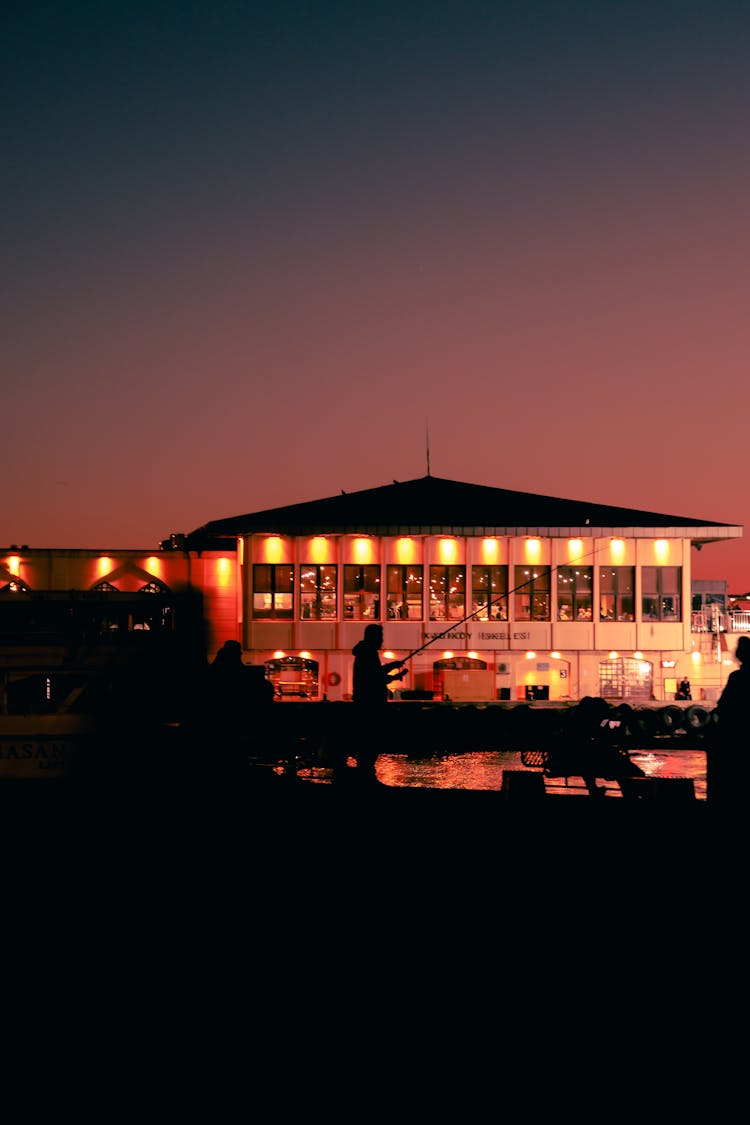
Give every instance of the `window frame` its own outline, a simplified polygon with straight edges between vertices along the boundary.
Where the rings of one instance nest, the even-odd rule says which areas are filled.
[[[420,564],[386,564],[386,612],[388,620],[424,620],[424,566]],[[414,593],[418,589],[418,596]]]
[[[254,563],[252,571],[252,596],[251,611],[253,620],[278,620],[289,621],[294,619],[294,609],[295,577],[293,564],[285,563]],[[260,596],[271,598],[267,608],[257,608],[256,599]],[[262,571],[268,571],[268,584],[260,585],[257,578]],[[284,571],[288,577],[289,583],[287,588],[284,583],[277,581]],[[282,603],[288,600],[288,607]]]
[[[534,568],[525,563],[514,567],[514,620],[521,622],[551,622],[551,567],[547,565]],[[527,600],[528,606],[524,605]]]
[[[500,620],[508,621],[508,564],[483,564],[471,567],[471,603],[474,608],[472,617],[479,621]],[[479,575],[483,576],[484,584],[477,581]]]
[[[462,564],[429,564],[429,621],[461,621],[466,619],[466,566]],[[438,616],[433,607],[442,606],[443,616]],[[436,596],[435,592],[436,585],[443,586]]]

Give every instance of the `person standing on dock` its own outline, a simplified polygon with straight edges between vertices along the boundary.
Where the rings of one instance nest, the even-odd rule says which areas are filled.
[[[356,753],[358,780],[368,783],[377,783],[375,764],[380,751],[384,732],[384,710],[389,698],[389,682],[402,679],[407,673],[403,660],[381,663],[379,652],[383,643],[383,629],[381,625],[373,623],[366,626],[363,638],[352,650],[354,658],[353,679],[353,702],[355,706],[355,737],[357,741]]]
[[[715,804],[726,803],[733,797],[737,800],[740,787],[737,783],[737,772],[739,765],[739,755],[748,739],[747,702],[750,697],[750,636],[742,635],[738,639],[735,655],[740,667],[731,672],[717,704],[718,731],[707,751],[707,802]]]

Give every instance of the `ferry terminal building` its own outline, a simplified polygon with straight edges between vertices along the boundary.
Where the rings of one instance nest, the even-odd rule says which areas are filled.
[[[35,643],[41,661],[51,616],[76,612],[91,634],[136,635],[172,628],[192,597],[199,597],[209,658],[228,639],[240,641],[245,662],[264,666],[280,700],[350,700],[354,647],[371,621],[384,626],[383,659],[405,659],[410,672],[396,693],[403,698],[466,701],[576,701],[588,695],[635,702],[672,700],[681,677],[690,679],[694,699],[716,699],[733,664],[734,644],[727,630],[750,632],[750,615],[729,616],[725,583],[704,591],[691,578],[691,550],[743,535],[741,526],[543,496],[428,476],[417,479],[210,522],[188,534],[172,534],[154,551],[9,548],[0,554],[0,643],[6,667],[24,645],[27,666]]]

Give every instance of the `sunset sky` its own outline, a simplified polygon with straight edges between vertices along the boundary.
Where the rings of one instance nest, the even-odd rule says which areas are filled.
[[[3,491],[0,543],[47,547],[145,547],[214,519],[419,477],[427,472],[427,433],[432,475],[474,483],[744,525],[747,538],[694,553],[694,576],[728,579],[733,593],[750,589],[750,494],[744,462],[750,347],[750,4],[744,2],[504,3],[320,2],[26,3],[4,6],[0,33],[3,97],[2,421]]]

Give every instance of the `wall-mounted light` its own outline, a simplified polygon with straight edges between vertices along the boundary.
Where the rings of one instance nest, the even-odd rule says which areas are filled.
[[[416,560],[416,548],[414,540],[409,537],[402,537],[397,540],[396,545],[396,556],[399,563],[406,565],[412,563]]]
[[[269,536],[265,541],[263,547],[263,551],[265,562],[272,564],[276,564],[281,563],[283,556],[283,539],[279,536]]]
[[[370,539],[361,537],[354,540],[353,545],[353,557],[355,562],[361,565],[365,565],[372,562],[373,556],[373,545]]]
[[[455,539],[444,538],[439,541],[438,546],[438,557],[441,563],[448,565],[455,563],[458,556],[458,545]]]
[[[494,538],[483,538],[481,546],[481,551],[482,561],[490,565],[497,563],[500,552],[500,544],[498,539]]]

